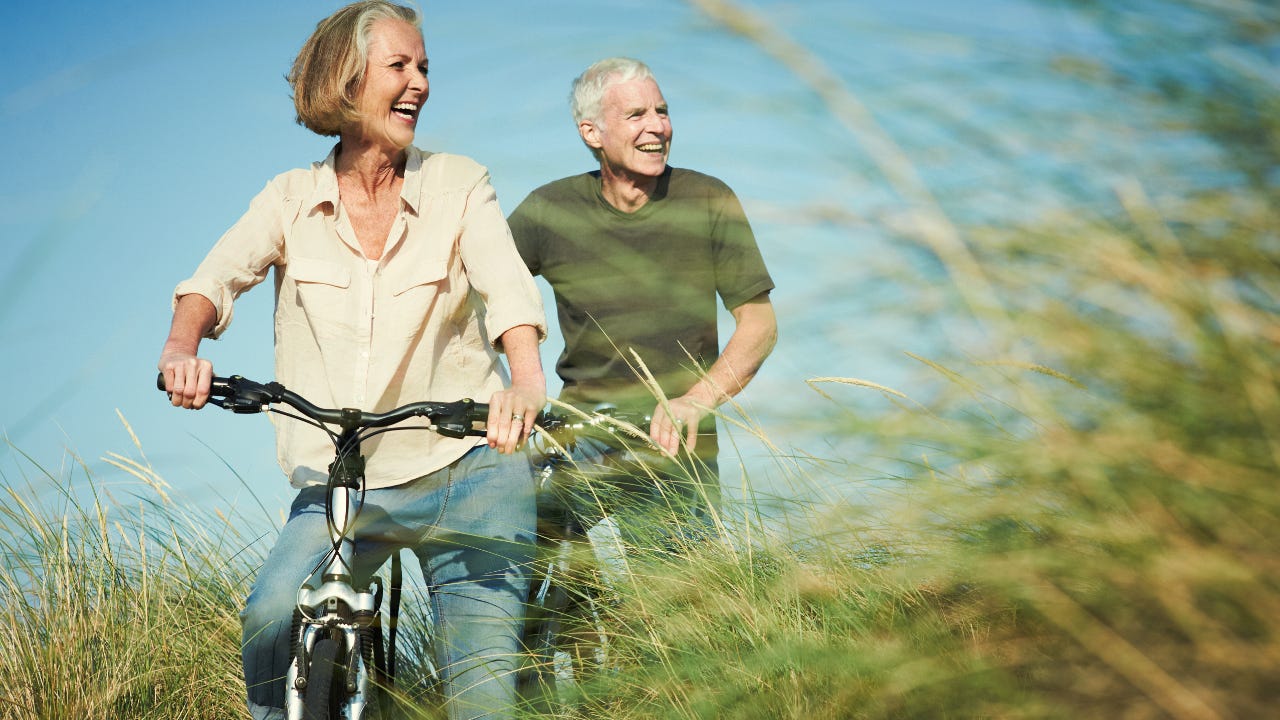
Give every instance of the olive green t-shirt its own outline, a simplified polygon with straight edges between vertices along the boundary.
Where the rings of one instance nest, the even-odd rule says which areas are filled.
[[[640,361],[669,398],[684,394],[719,356],[716,298],[729,310],[774,287],[739,201],[727,185],[712,176],[668,166],[652,199],[633,214],[619,211],[602,198],[599,172],[590,172],[549,183],[531,193],[508,219],[519,252],[532,274],[543,276],[553,288],[564,346],[555,370],[564,383],[561,399],[587,409],[603,402],[645,413],[654,407],[654,397],[641,380]]]

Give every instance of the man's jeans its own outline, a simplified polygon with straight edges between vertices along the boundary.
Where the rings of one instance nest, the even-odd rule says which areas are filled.
[[[515,700],[515,670],[521,664],[517,655],[528,590],[527,568],[533,557],[535,516],[534,482],[528,454],[503,455],[482,445],[442,470],[396,487],[368,490],[356,524],[356,584],[364,583],[395,551],[407,547],[418,556],[431,597],[436,661],[443,677],[449,718],[506,718]],[[242,651],[250,710],[255,719],[284,718],[284,678],[291,660],[290,627],[299,587],[330,549],[323,486],[301,489],[277,542],[258,573],[242,614],[243,638]]]

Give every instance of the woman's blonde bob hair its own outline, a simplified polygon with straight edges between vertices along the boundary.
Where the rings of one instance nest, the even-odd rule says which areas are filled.
[[[347,5],[318,23],[314,32],[302,47],[286,77],[292,88],[298,123],[321,136],[338,136],[343,128],[356,120],[356,100],[363,82],[368,56],[368,41],[371,28],[376,22],[388,19],[406,22],[420,29],[420,17],[415,9],[380,0],[366,0]]]

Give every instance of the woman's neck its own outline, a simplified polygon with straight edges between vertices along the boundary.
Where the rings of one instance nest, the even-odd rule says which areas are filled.
[[[343,184],[363,190],[368,197],[374,197],[388,190],[396,190],[403,177],[407,156],[406,150],[397,148],[392,150],[360,142],[355,139],[344,137],[340,142],[335,165],[336,172]]]

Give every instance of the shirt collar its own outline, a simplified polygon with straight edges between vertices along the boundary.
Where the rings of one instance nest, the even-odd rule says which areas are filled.
[[[331,207],[336,208],[339,198],[339,192],[336,174],[336,156],[339,145],[335,144],[324,161],[317,166],[317,182],[306,204],[306,209],[311,210],[327,202]],[[406,150],[406,164],[404,180],[400,197],[407,207],[416,215],[418,211],[423,180],[421,171],[424,158],[423,153],[414,146],[409,146]]]
[[[315,167],[316,175],[316,184],[305,206],[307,210],[312,210],[326,203],[330,204],[330,208],[336,208],[338,203],[339,195],[336,173],[336,157],[338,146],[336,143],[324,161]]]

